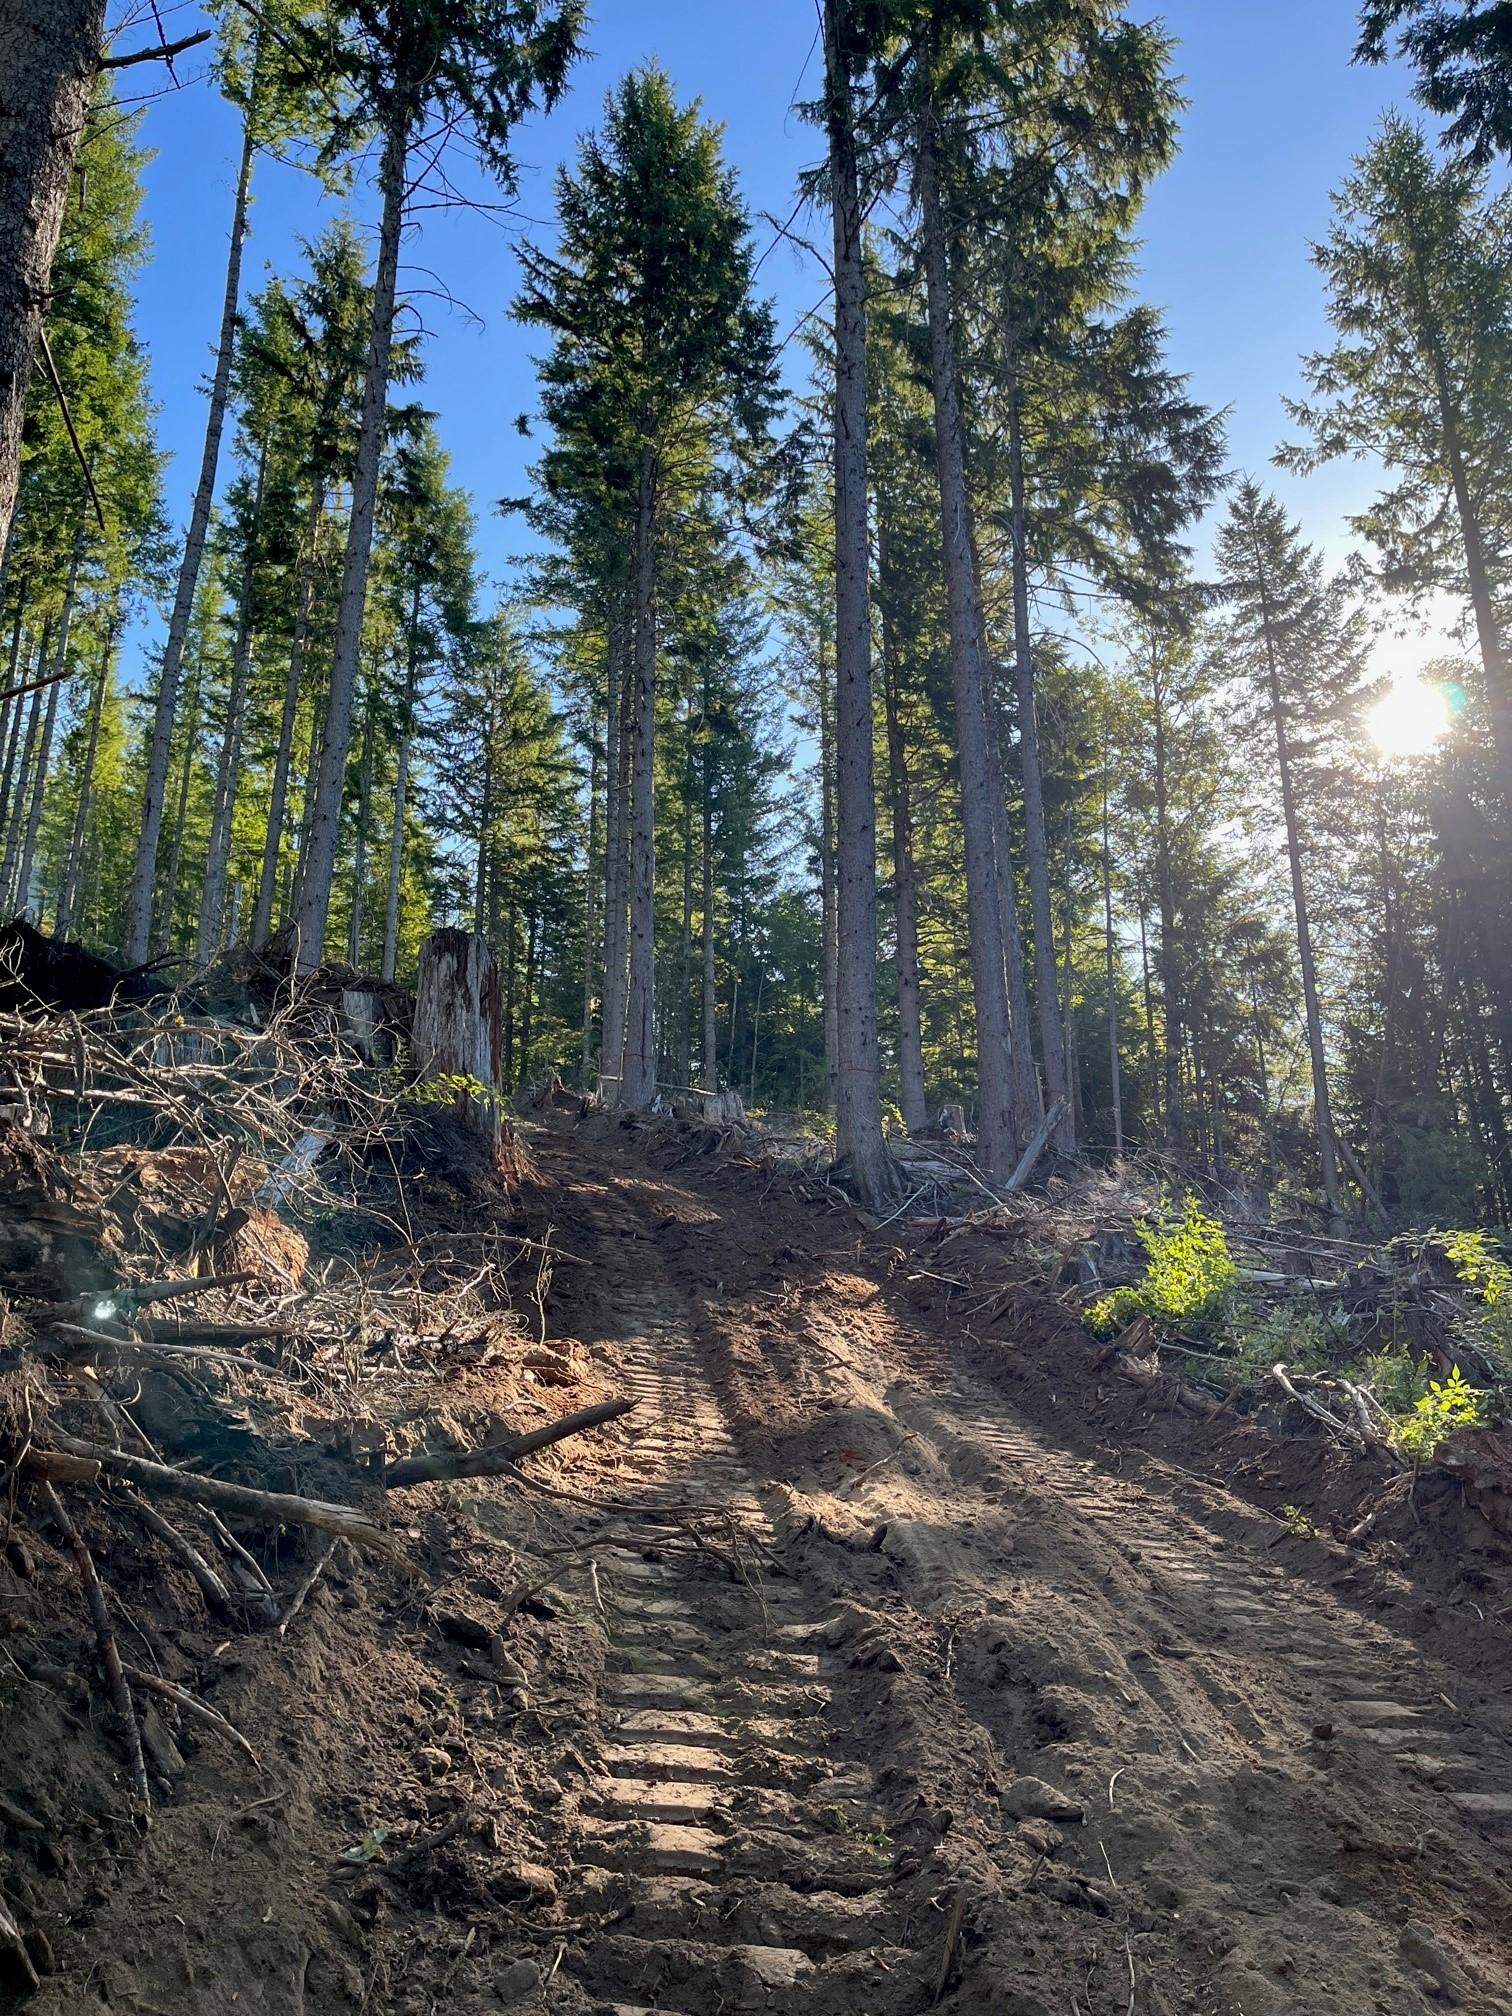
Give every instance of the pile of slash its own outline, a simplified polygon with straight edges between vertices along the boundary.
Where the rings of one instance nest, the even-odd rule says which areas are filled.
[[[519,1150],[496,1148],[406,1086],[400,1002],[377,1061],[371,1007],[354,1025],[340,991],[236,985],[219,999],[180,997],[11,925],[0,936],[0,1713],[9,1733],[0,1785],[0,2007],[35,1992],[57,1962],[40,1898],[56,1875],[76,1907],[89,1893],[57,1808],[77,1796],[86,1835],[123,1823],[140,1838],[200,1745],[259,1769],[253,1743],[216,1691],[205,1647],[285,1640],[324,1579],[348,1589],[368,1565],[414,1580],[416,1487],[439,1480],[516,1476],[529,1453],[626,1410],[579,1347],[547,1344],[545,1306],[553,1269],[569,1259],[522,1229]],[[486,1616],[430,1602],[425,1621],[465,1647],[510,1697],[526,1677],[502,1641],[508,1618],[551,1571],[506,1548],[519,1588],[497,1588]],[[47,1729],[97,1750],[97,1777],[43,1752]],[[24,1706],[49,1700],[33,1754],[38,1782],[30,1787]]]

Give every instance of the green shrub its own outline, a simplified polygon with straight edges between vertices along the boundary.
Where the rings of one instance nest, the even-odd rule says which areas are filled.
[[[1137,1285],[1121,1287],[1091,1305],[1084,1314],[1087,1326],[1097,1335],[1116,1334],[1142,1314],[1148,1316],[1160,1332],[1206,1335],[1227,1309],[1240,1272],[1230,1257],[1222,1224],[1204,1213],[1195,1197],[1187,1196],[1180,1220],[1139,1225],[1137,1233],[1149,1257],[1145,1274]]]
[[[1467,1384],[1459,1368],[1455,1365],[1447,1381],[1430,1381],[1427,1392],[1418,1398],[1411,1412],[1397,1419],[1393,1437],[1396,1446],[1417,1464],[1431,1457],[1454,1430],[1481,1425],[1481,1393]]]

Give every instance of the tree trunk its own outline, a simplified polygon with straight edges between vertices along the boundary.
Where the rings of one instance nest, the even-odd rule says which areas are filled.
[[[200,464],[159,677],[134,870],[128,898],[124,950],[128,963],[145,961],[151,940],[157,861],[167,787],[183,657],[213,506],[219,455],[230,391],[254,146],[252,108],[244,115],[242,148],[227,259],[221,320]]]
[[[158,938],[158,950],[165,953],[172,946],[178,883],[181,870],[189,798],[199,731],[200,698],[203,679],[203,665],[197,661],[193,667],[182,713],[184,738],[175,818],[171,833],[170,855],[164,880]]]
[[[420,950],[412,1038],[418,1077],[449,1092],[452,1109],[467,1127],[482,1136],[497,1155],[502,1133],[499,1096],[501,1041],[501,998],[497,963],[481,936],[446,927],[430,935]]]
[[[626,1009],[628,784],[630,740],[626,727],[630,694],[628,624],[622,620],[610,630],[607,736],[603,1028],[599,1066],[601,1095],[610,1105],[618,1103],[623,1067]]]
[[[882,1134],[876,998],[876,807],[874,778],[867,477],[867,370],[863,220],[856,155],[849,54],[843,30],[850,10],[839,0],[824,0],[825,103],[832,207],[835,301],[834,477],[836,600],[837,1028],[837,1157],[857,1195],[872,1203],[891,1195],[897,1176]]]
[[[1049,855],[1044,806],[1028,596],[1026,512],[1017,362],[1010,364],[1009,431],[1016,690],[1018,700],[1020,765],[1024,794],[1025,844],[1029,879],[1040,1034],[1047,1097],[1065,1101],[1054,1141],[1058,1152],[1070,1152],[1074,1146],[1074,1112],[1060,1014],[1050,892]]]
[[[1157,894],[1161,931],[1159,963],[1163,999],[1165,1140],[1168,1154],[1180,1159],[1186,1147],[1182,1062],[1184,1008],[1170,843],[1164,712],[1156,684],[1151,690],[1156,692],[1154,728],[1155,805],[1157,846]]]
[[[715,925],[713,806],[713,751],[711,742],[706,745],[703,764],[701,893],[702,1011],[701,1074],[704,1088],[712,1093],[719,1090],[717,1026],[717,987]]]
[[[0,749],[4,750],[0,763],[0,831],[4,828],[9,809],[20,726],[25,710],[25,697],[17,693],[6,705],[5,715],[0,721]],[[22,660],[24,615],[26,586],[24,582],[20,585],[9,650],[6,680],[7,688],[15,688],[21,681],[20,667]]]
[[[649,1107],[655,1095],[655,918],[654,735],[655,731],[657,523],[656,474],[651,446],[642,449],[637,506],[630,856],[630,926],[625,1054],[618,1103],[634,1110]]]
[[[107,617],[98,678],[91,698],[87,740],[78,787],[78,795],[56,920],[56,936],[66,938],[74,931],[80,911],[79,900],[96,762],[103,716],[111,685],[112,659],[116,634],[116,620]]]
[[[260,526],[267,458],[266,445],[260,451],[252,511],[243,552],[235,644],[216,785],[206,870],[196,937],[196,961],[203,966],[214,956],[221,939],[235,804],[240,780],[241,755],[251,664],[255,601],[255,583],[260,547]]]
[[[400,736],[397,749],[393,796],[381,979],[392,983],[396,973],[401,884],[405,841],[405,822],[408,773],[418,680],[418,636],[420,593],[418,580],[412,592]]]
[[[1013,1034],[1008,1002],[996,853],[995,792],[982,642],[983,626],[973,564],[970,507],[966,481],[958,367],[934,126],[931,118],[917,148],[917,192],[923,223],[937,458],[955,706],[979,1080],[978,1135],[983,1166],[1000,1177],[1010,1174],[1018,1159],[1012,1055]]]
[[[892,619],[884,601],[881,626],[884,696],[888,757],[888,783],[892,830],[895,906],[896,973],[899,1037],[900,1105],[904,1122],[910,1134],[920,1134],[928,1125],[921,1024],[917,881],[914,858],[912,809]],[[885,525],[879,527],[879,566],[884,583],[888,572],[888,534]]]
[[[1124,1148],[1118,1006],[1109,837],[1109,810],[1106,763],[1102,783],[1102,874],[1105,918],[1106,1013],[1109,1052],[1110,1090],[1115,1156],[1121,1160]]]
[[[48,301],[54,259],[99,64],[105,25],[104,0],[0,0],[0,76],[5,82],[0,108],[0,545],[8,545],[19,482],[23,425]]]
[[[534,996],[537,984],[539,944],[539,921],[534,912],[526,912],[526,956],[521,1013],[517,1072],[514,1081],[518,1086],[528,1083],[534,1032],[533,1025]]]
[[[836,769],[832,687],[824,637],[820,635],[816,668],[820,735],[821,812],[819,861],[821,905],[823,1022],[826,1110],[833,1112],[836,1108],[839,1064],[838,968],[839,964],[835,830]]]
[[[373,535],[375,503],[384,438],[409,137],[412,115],[410,96],[397,93],[385,132],[379,179],[383,204],[360,427],[332,658],[326,720],[296,922],[295,971],[309,974],[321,965],[337,853]]]
[[[1314,953],[1306,900],[1287,721],[1275,644],[1274,623],[1263,559],[1257,542],[1255,552],[1261,598],[1269,695],[1279,772],[1313,1082],[1323,1190],[1331,1227],[1337,1233],[1342,1227],[1337,1167]]]
[[[352,900],[349,924],[348,959],[353,968],[360,971],[364,920],[375,735],[375,692],[370,689],[364,709],[363,749],[359,769],[359,789],[353,862]],[[372,676],[376,685],[377,669],[375,664]]]
[[[692,925],[694,904],[693,853],[693,796],[695,776],[691,705],[684,726],[684,755],[682,801],[682,907],[679,949],[679,979],[674,1080],[681,1089],[691,1084],[692,958]]]
[[[586,1092],[592,1083],[593,1039],[595,1003],[598,866],[599,826],[599,746],[596,723],[590,720],[589,814],[584,899],[583,999],[580,1056],[580,1084]]]
[[[1019,1147],[1025,1148],[1038,1132],[1045,1110],[1044,1095],[1030,1035],[1031,1023],[1023,942],[1020,925],[1018,888],[1008,823],[1006,741],[1006,726],[1001,709],[996,711],[990,725],[994,735],[994,754],[998,774],[993,803],[997,896],[1003,946],[1013,1051],[1014,1116]]]
[[[42,731],[33,774],[30,803],[17,872],[13,908],[22,915],[29,914],[35,850],[40,828],[62,681],[55,678],[48,689]]]
[[[0,863],[0,913],[7,912],[12,902],[15,871],[18,863],[28,791],[41,723],[43,690],[39,687],[31,693],[24,734],[19,744],[11,777],[3,859]],[[48,664],[51,635],[51,617],[45,617],[43,623],[36,661],[38,679],[44,675]]]
[[[72,618],[83,541],[81,537],[75,540],[60,617],[58,643],[53,659],[39,751],[33,777],[31,800],[17,872],[15,907],[24,914],[29,911],[36,844],[40,828],[59,701],[67,663]]]
[[[493,809],[494,738],[495,732],[494,701],[491,695],[483,739],[484,764],[480,802],[474,893],[474,933],[481,937],[487,938],[489,883],[488,873]]]
[[[293,743],[308,636],[324,496],[324,483],[322,478],[313,484],[300,564],[295,620],[280,717],[280,731],[272,774],[267,825],[251,939],[254,949],[264,945],[271,933],[286,812]]]

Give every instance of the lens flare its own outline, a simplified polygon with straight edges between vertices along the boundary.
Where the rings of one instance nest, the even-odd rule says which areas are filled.
[[[1389,758],[1403,760],[1426,756],[1438,744],[1450,726],[1450,709],[1443,689],[1416,678],[1398,679],[1368,713],[1369,735],[1378,751]]]

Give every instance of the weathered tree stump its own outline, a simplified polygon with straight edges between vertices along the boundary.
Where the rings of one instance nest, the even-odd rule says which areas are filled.
[[[445,927],[431,935],[420,951],[412,1041],[414,1059],[420,1079],[438,1105],[448,1105],[464,1125],[482,1137],[500,1161],[504,1135],[499,1092],[501,1045],[501,995],[496,961],[481,936]]]

